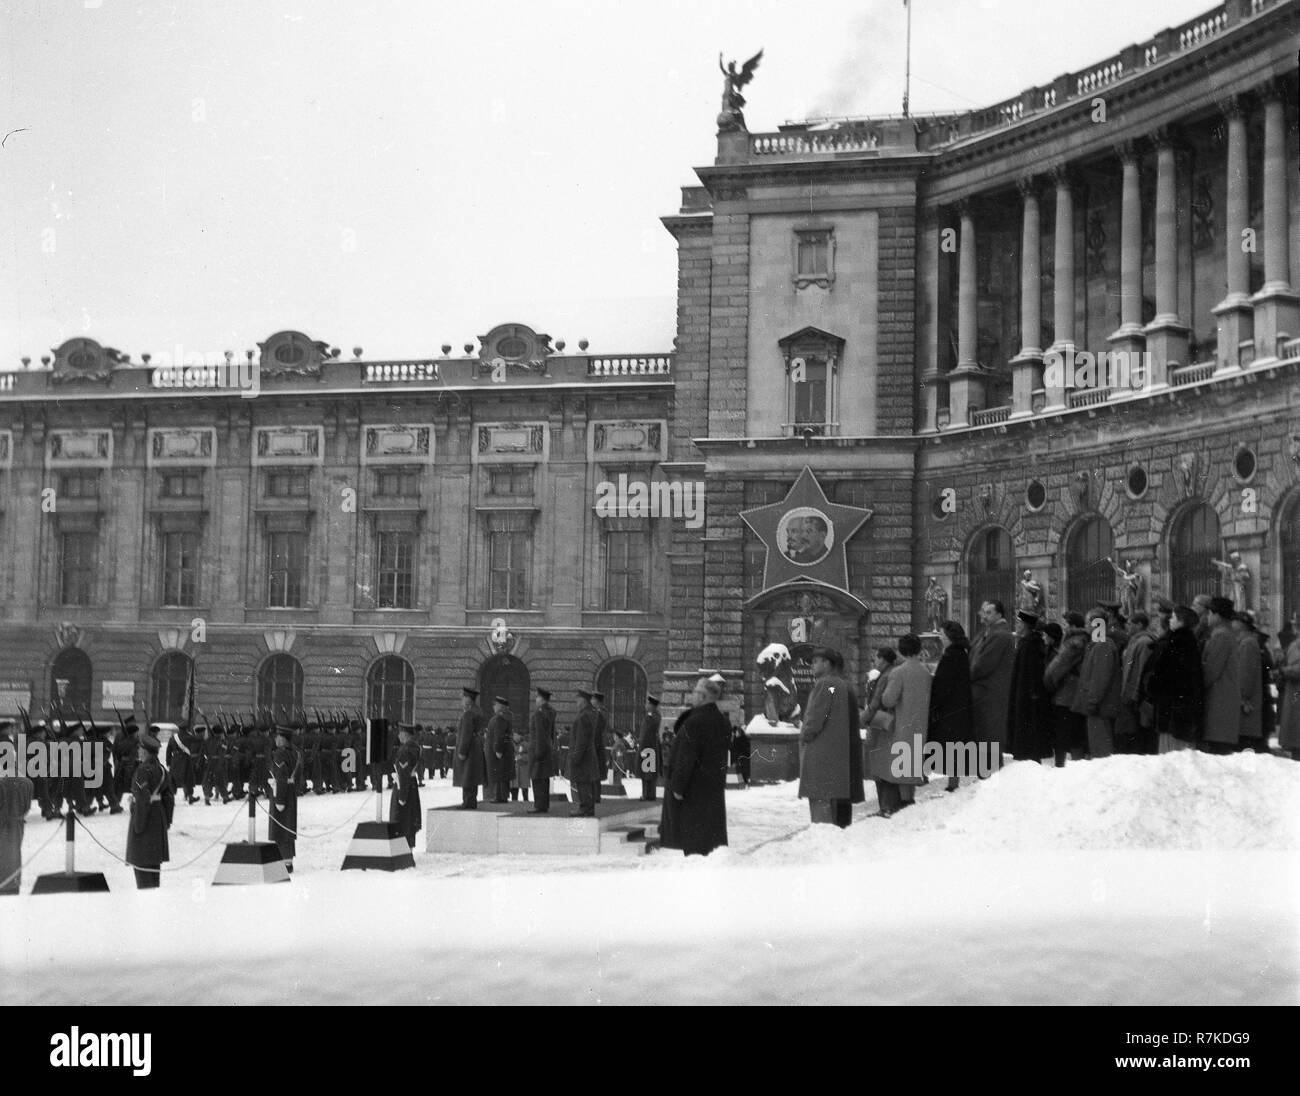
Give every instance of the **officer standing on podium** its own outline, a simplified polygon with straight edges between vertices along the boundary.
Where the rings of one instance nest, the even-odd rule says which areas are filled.
[[[454,744],[453,773],[453,784],[462,788],[462,804],[460,809],[476,810],[478,788],[484,777],[484,756],[482,740],[483,714],[477,705],[478,691],[464,686],[463,691],[462,713]]]
[[[549,799],[550,779],[554,772],[554,744],[555,710],[550,706],[551,692],[540,687],[536,689],[537,702],[529,722],[529,746],[530,768],[527,774],[520,774],[521,784],[525,779],[531,781],[534,797],[534,806],[526,813],[533,814],[543,814],[549,812]]]

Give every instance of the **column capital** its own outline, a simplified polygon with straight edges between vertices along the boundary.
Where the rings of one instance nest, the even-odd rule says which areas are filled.
[[[1185,139],[1183,130],[1179,125],[1161,125],[1148,134],[1148,139],[1153,147],[1158,150],[1169,149],[1177,152],[1185,148]]]
[[[1016,187],[1022,201],[1031,198],[1038,199],[1040,192],[1041,184],[1039,176],[1033,175],[1024,175],[1016,179]]]
[[[972,196],[965,196],[956,201],[953,206],[959,218],[964,219],[969,218],[974,219],[975,213],[976,199]]]
[[[1058,164],[1051,167],[1048,172],[1048,176],[1057,190],[1073,190],[1075,185],[1075,176],[1068,164]]]
[[[1252,91],[1263,102],[1283,101],[1284,103],[1294,96],[1290,87],[1291,81],[1289,76],[1283,74],[1271,77]]]
[[[1250,100],[1246,94],[1234,94],[1219,100],[1217,104],[1218,110],[1225,119],[1247,118],[1250,110]]]
[[[1127,139],[1116,144],[1113,148],[1114,155],[1123,165],[1138,164],[1141,153],[1141,145],[1137,139]]]

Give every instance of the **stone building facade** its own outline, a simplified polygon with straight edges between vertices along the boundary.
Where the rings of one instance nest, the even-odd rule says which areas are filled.
[[[1117,565],[1140,573],[1142,598],[1234,590],[1213,559],[1247,572],[1245,599],[1273,632],[1300,613],[1300,300],[1294,291],[1300,264],[1296,57],[1300,3],[1232,0],[1115,55],[985,109],[961,114],[789,123],[775,133],[750,133],[738,110],[719,115],[718,154],[665,223],[680,245],[676,405],[670,460],[705,478],[710,511],[703,539],[674,531],[667,683],[676,700],[699,668],[722,671],[752,714],[763,706],[763,681],[753,657],[769,641],[806,654],[808,622],[846,654],[851,679],[865,675],[873,648],[928,626],[927,589],[943,590],[945,613],[974,631],[980,601],[995,597],[1014,609],[1023,570],[1043,587],[1050,615],[1119,599]],[[812,567],[771,584],[762,564],[784,548],[741,514],[785,499],[806,467],[829,500],[871,510],[847,546],[847,582],[828,581]]]
[[[38,368],[5,375],[0,398],[0,482],[3,486],[0,652],[7,709],[62,699],[67,708],[111,718],[114,705],[173,720],[181,716],[193,659],[198,705],[208,716],[259,709],[358,712],[438,724],[455,722],[463,685],[509,696],[520,719],[532,706],[531,687],[553,687],[563,708],[576,687],[604,688],[619,727],[631,729],[665,661],[666,533],[646,515],[596,512],[600,486],[625,476],[660,479],[671,409],[671,356],[575,354],[522,324],[504,324],[458,355],[411,361],[352,360],[297,331],[277,332],[241,363],[178,366],[131,358],[86,338],[70,339]],[[237,385],[256,376],[256,391]]]
[[[633,722],[646,690],[662,692],[670,719],[701,670],[725,675],[729,706],[761,711],[765,680],[754,656],[772,641],[790,646],[800,687],[812,643],[839,646],[855,681],[866,675],[872,648],[928,626],[927,590],[942,590],[944,613],[972,629],[983,598],[1014,602],[1023,570],[1041,584],[1050,615],[1118,598],[1115,565],[1140,574],[1143,600],[1231,589],[1213,560],[1239,568],[1245,599],[1274,633],[1300,613],[1300,207],[1296,63],[1300,0],[1232,1],[990,108],[963,113],[792,124],[753,134],[725,96],[716,156],[664,223],[679,245],[677,336],[671,354],[577,355],[522,324],[504,324],[461,353],[402,363],[351,360],[298,332],[278,332],[255,353],[261,392],[165,389],[166,372],[81,338],[68,341],[43,368],[0,375],[0,699],[25,696],[39,708],[62,688],[101,716],[111,695],[174,714],[194,654],[204,710],[304,705],[448,723],[463,683],[523,699],[529,687],[606,686],[622,729]],[[703,486],[703,526],[682,512],[600,511],[602,483]]]

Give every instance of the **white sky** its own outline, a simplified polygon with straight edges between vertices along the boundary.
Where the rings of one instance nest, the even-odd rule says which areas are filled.
[[[657,218],[675,211],[694,167],[713,162],[721,83],[716,54],[743,60],[765,47],[745,112],[751,132],[812,115],[899,112],[907,12],[900,0],[662,0],[658,2],[337,0],[224,1],[0,0],[0,137],[14,130],[0,150],[0,370],[82,333],[130,353],[242,351],[283,328],[296,328],[367,358],[435,356],[511,320],[610,353],[667,350],[675,332],[675,244]],[[1210,8],[1208,0],[914,0],[912,111],[981,107],[1093,62]]]

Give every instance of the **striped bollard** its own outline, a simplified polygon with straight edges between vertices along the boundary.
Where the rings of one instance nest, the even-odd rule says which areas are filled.
[[[248,799],[249,832],[247,841],[227,843],[212,885],[253,885],[290,882],[290,876],[277,844],[273,842],[259,842],[256,838],[256,788],[250,784]]]

